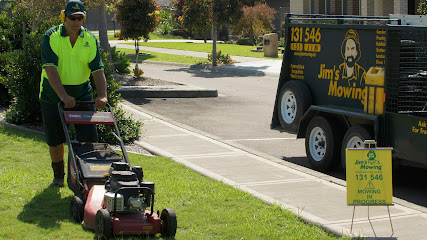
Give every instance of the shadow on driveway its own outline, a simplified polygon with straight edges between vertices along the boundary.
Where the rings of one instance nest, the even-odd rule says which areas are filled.
[[[191,74],[196,77],[205,78],[221,78],[244,77],[259,76],[263,76],[267,75],[261,70],[267,69],[269,66],[251,67],[243,67],[223,66],[215,67],[203,65],[192,65],[189,67],[185,67],[174,69],[169,69],[165,71],[172,72],[186,72]]]

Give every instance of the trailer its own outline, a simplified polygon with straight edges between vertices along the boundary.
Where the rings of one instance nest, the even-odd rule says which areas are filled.
[[[345,149],[362,147],[364,140],[376,140],[378,147],[393,147],[393,163],[423,168],[427,168],[427,27],[420,25],[402,25],[402,19],[393,16],[386,17],[334,16],[329,15],[287,14],[285,21],[285,47],[273,114],[270,128],[282,131],[296,133],[297,138],[305,138],[305,145],[308,161],[315,170],[325,172],[339,165],[345,168]]]

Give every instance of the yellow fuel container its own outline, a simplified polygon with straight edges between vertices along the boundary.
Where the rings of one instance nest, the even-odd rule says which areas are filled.
[[[368,70],[366,76],[365,83],[367,91],[367,95],[364,104],[364,110],[366,113],[378,115],[382,115],[384,110],[384,68],[372,67]]]

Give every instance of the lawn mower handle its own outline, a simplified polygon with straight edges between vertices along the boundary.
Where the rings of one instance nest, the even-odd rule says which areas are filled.
[[[58,104],[58,110],[63,128],[66,139],[69,149],[73,154],[71,154],[71,158],[73,163],[75,167],[77,166],[77,162],[74,155],[74,152],[72,145],[64,115],[64,108],[63,110],[64,103],[60,101]],[[130,164],[130,162],[125,148],[124,143],[120,135],[120,132],[116,122],[115,117],[110,104],[108,102],[107,105],[108,109],[112,116],[114,123],[115,133],[113,130],[112,133],[119,142],[123,155],[124,158],[127,163]],[[93,105],[96,103],[93,101],[76,101],[76,106],[79,105]],[[84,187],[80,181],[80,177],[79,174],[76,174],[76,181],[83,187]]]
[[[95,102],[96,101],[76,101],[76,106],[79,105],[90,105],[94,106]],[[58,104],[58,109],[59,107],[63,108],[64,106],[64,104],[61,100]],[[109,103],[106,103],[106,107],[108,107],[109,111],[112,112],[111,109],[111,107]]]

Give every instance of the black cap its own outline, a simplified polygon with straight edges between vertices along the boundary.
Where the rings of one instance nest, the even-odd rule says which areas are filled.
[[[76,15],[74,14],[79,14],[85,16],[85,12],[84,5],[80,0],[70,0],[70,1],[66,3],[65,8],[65,15],[67,16]]]

